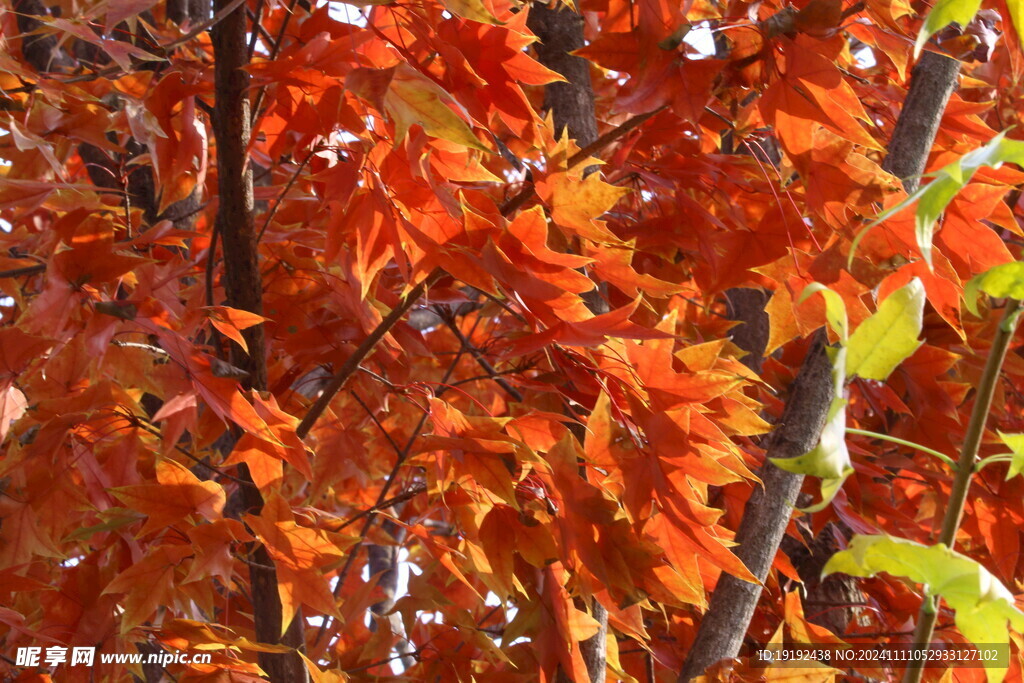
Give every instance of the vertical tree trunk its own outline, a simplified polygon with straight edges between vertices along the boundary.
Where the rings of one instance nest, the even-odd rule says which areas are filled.
[[[820,438],[833,392],[832,367],[826,351],[826,338],[823,330],[819,330],[815,335],[800,371],[792,386],[778,427],[767,437],[766,458],[786,458],[800,456],[812,449]],[[757,487],[748,502],[736,538],[738,544],[735,553],[760,582],[766,578],[784,533],[801,487],[803,476],[784,471],[766,461],[759,474],[764,487]],[[678,680],[683,683],[700,674],[711,664],[737,655],[756,607],[762,587],[723,573],[715,589],[707,612],[702,619],[698,633]]]
[[[957,60],[932,52],[925,52],[912,72],[911,85],[893,133],[888,149],[888,154],[883,164],[883,169],[900,178],[907,192],[912,193],[917,189],[947,103],[956,86],[961,64]]]
[[[213,123],[217,148],[219,206],[215,226],[223,242],[225,287],[229,306],[262,314],[262,288],[253,215],[253,184],[247,161],[247,149],[250,137],[250,106],[247,90],[249,78],[244,69],[248,62],[246,34],[246,7],[242,5],[219,22],[212,32],[215,61],[215,83],[216,113]],[[301,651],[304,645],[303,620],[301,609],[281,636],[282,611],[276,571],[265,547],[255,542],[250,549],[250,580],[256,636],[259,641],[273,644],[282,643]],[[249,373],[252,388],[265,391],[267,380],[264,338],[262,324],[243,331],[248,348],[248,355],[235,345],[232,350],[232,363]],[[283,654],[259,653],[260,664],[274,683],[305,683],[308,672],[297,652]],[[258,515],[263,505],[263,497],[255,486],[244,486],[242,490],[244,504],[250,513]],[[241,479],[253,483],[246,469],[240,472]],[[229,3],[225,0],[217,0],[215,9],[220,10]]]
[[[567,128],[570,136],[576,139],[581,148],[591,143],[598,137],[589,61],[568,53],[585,46],[583,28],[584,18],[563,4],[552,8],[536,2],[530,7],[527,25],[540,39],[535,48],[539,60],[544,66],[557,72],[566,78],[567,82],[550,84],[545,87],[545,108],[552,112],[557,135]]]
[[[535,46],[538,59],[544,66],[557,72],[566,78],[567,82],[545,85],[545,107],[552,112],[556,135],[561,135],[566,130],[581,148],[597,141],[598,135],[589,61],[568,53],[584,46],[583,17],[566,6],[558,4],[552,8],[536,2],[530,7],[527,25],[540,39]],[[606,676],[606,655],[607,613],[597,600],[590,600],[590,614],[600,625],[598,632],[590,638],[580,643],[580,650],[587,667],[590,683],[604,683]],[[597,314],[609,310],[598,288],[584,295],[589,309]],[[570,679],[560,668],[556,678],[560,683]],[[588,167],[585,172],[593,172],[597,167]]]
[[[908,94],[893,134],[884,168],[900,177],[908,193],[917,188],[947,102],[956,86],[960,65],[958,61],[933,53],[925,53],[913,71]],[[802,476],[784,472],[766,463],[761,473],[765,488],[756,490],[747,504],[738,534],[736,552],[756,577],[763,581],[781,540],[802,481]],[[701,622],[697,637],[678,679],[682,683],[700,674],[710,665],[720,660],[737,656],[761,591],[760,587],[724,575],[715,590],[708,610]],[[813,447],[819,437],[829,403],[832,379],[827,357],[812,347],[787,402],[781,425],[772,435],[781,432],[781,436],[772,440],[768,450],[769,457],[787,457],[800,455]],[[814,437],[801,452],[791,448],[799,442],[791,438],[799,433],[806,437],[812,432]],[[807,403],[806,395],[816,395],[817,405]],[[823,373],[822,363],[829,370]],[[804,406],[798,410],[793,403]]]

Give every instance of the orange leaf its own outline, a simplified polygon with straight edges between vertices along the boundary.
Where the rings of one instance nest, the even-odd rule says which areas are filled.
[[[570,233],[596,242],[617,243],[619,239],[601,222],[595,220],[611,209],[630,189],[611,185],[601,180],[599,172],[580,179],[580,169],[574,172],[554,172],[536,184],[537,195],[551,208],[552,220]]]
[[[561,665],[569,674],[570,679],[576,681],[588,680],[587,668],[578,643],[593,636],[600,627],[597,621],[590,615],[577,609],[571,597],[564,587],[568,577],[561,563],[557,562],[545,569],[544,582],[544,593],[551,610],[557,630],[563,641],[555,644]]]
[[[222,487],[214,481],[201,481],[188,469],[175,461],[165,460],[156,465],[157,483],[114,488],[109,491],[127,506],[148,516],[147,522],[140,531],[141,535],[176,524],[190,515],[197,514],[210,521],[221,518],[226,499],[226,495]]]
[[[121,593],[126,595],[124,605],[124,612],[121,617],[121,633],[126,633],[136,626],[149,619],[159,607],[171,605],[175,570],[184,559],[193,553],[191,546],[162,544],[151,549],[143,559],[131,565],[115,577],[103,590],[103,594]]]
[[[248,352],[246,343],[240,331],[259,324],[268,320],[268,318],[249,312],[224,306],[210,306],[203,309],[212,325],[223,334],[235,342],[244,350]]]
[[[0,389],[0,445],[4,441],[12,423],[20,418],[25,412],[28,404],[24,395],[17,387],[10,386],[5,389]]]
[[[286,629],[301,604],[306,604],[322,613],[336,615],[337,609],[326,579],[320,568],[342,557],[343,551],[355,541],[323,530],[298,526],[289,504],[276,493],[267,498],[264,508],[259,516],[246,515],[246,522],[264,544],[274,561],[278,576],[278,587],[282,605],[282,631]]]

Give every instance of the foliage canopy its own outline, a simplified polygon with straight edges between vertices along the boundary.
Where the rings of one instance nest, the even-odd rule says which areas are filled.
[[[538,61],[529,4],[511,0],[430,0],[311,5],[307,0],[203,2],[139,0],[0,0],[0,215],[9,226],[0,236],[0,642],[6,655],[25,645],[97,646],[102,652],[209,651],[211,665],[169,665],[173,681],[257,681],[263,655],[294,650],[258,636],[260,586],[252,576],[272,565],[282,630],[296,622],[311,680],[409,680],[590,681],[583,644],[598,634],[609,679],[675,681],[721,573],[758,583],[731,549],[745,503],[758,486],[766,441],[816,330],[830,324],[837,385],[822,444],[793,468],[811,474],[801,506],[825,494],[815,511],[793,515],[788,548],[853,545],[828,566],[860,577],[857,598],[829,605],[796,587],[826,585],[791,552],[778,554],[748,632],[749,643],[859,643],[908,638],[923,596],[942,591],[925,568],[938,554],[993,590],[963,588],[941,604],[935,641],[953,643],[1023,621],[1013,602],[1021,587],[1022,457],[1024,362],[1013,343],[999,383],[954,551],[934,544],[955,476],[948,464],[964,442],[1001,300],[1020,295],[1022,152],[1024,63],[1016,27],[1020,2],[939,2],[921,33],[928,7],[906,0],[763,2],[575,0],[582,22],[598,138],[580,142],[556,129],[544,88],[566,79]],[[963,76],[945,111],[926,165],[934,177],[910,197],[882,166],[919,49],[961,58]],[[217,216],[243,173],[225,165],[224,84],[241,73],[253,134],[242,146],[254,183],[251,215]],[[22,680],[125,680],[125,665],[22,670],[0,661]],[[238,233],[255,248],[254,292],[228,266]],[[233,56],[247,66],[225,74],[217,36],[235,18],[246,31]],[[744,656],[732,665],[742,680],[791,674]],[[748,291],[764,292],[764,318],[743,317],[736,302]],[[1021,635],[1012,632],[1009,675],[1020,678]],[[406,589],[395,592],[394,571],[408,572]]]

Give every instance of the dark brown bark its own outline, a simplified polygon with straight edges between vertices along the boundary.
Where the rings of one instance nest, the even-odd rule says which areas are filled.
[[[760,373],[769,336],[769,323],[768,316],[764,309],[770,297],[764,290],[751,288],[732,288],[725,293],[728,318],[741,322],[730,331],[732,342],[748,353],[741,361],[753,371]]]
[[[823,329],[815,334],[800,371],[791,387],[784,412],[776,429],[767,437],[766,458],[785,458],[801,456],[818,443],[833,393],[832,366],[827,354]],[[784,471],[766,461],[759,474],[764,487],[757,487],[747,503],[737,536],[735,553],[760,582],[766,578],[800,492],[803,476]],[[723,573],[719,580],[688,657],[678,678],[680,682],[688,681],[719,660],[737,656],[762,590],[760,586]]]
[[[862,613],[861,605],[865,599],[858,579],[844,574],[833,574],[823,579],[821,575],[826,562],[838,551],[844,547],[853,533],[844,523],[828,523],[817,536],[813,535],[803,520],[799,520],[801,538],[786,536],[782,539],[781,548],[786,554],[797,571],[805,591],[804,598],[805,614],[809,622],[822,626],[841,636],[845,633],[850,623],[857,620]],[[800,505],[811,504],[811,496],[802,493]]]
[[[567,127],[570,136],[578,141],[582,148],[597,139],[597,124],[594,112],[594,98],[588,60],[568,54],[584,46],[583,29],[583,17],[559,2],[552,8],[538,3],[530,7],[527,25],[540,38],[535,47],[539,61],[545,66],[559,73],[567,79],[568,83],[554,83],[545,87],[545,108],[552,112],[557,136]]]
[[[262,314],[262,284],[258,264],[257,241],[253,216],[253,184],[247,161],[247,148],[250,136],[250,105],[247,93],[249,78],[244,69],[248,62],[246,34],[246,9],[243,5],[226,16],[212,31],[215,62],[215,88],[216,106],[213,124],[217,148],[219,206],[215,226],[222,239],[224,258],[224,282],[229,306]],[[257,543],[250,548],[250,581],[256,636],[259,641],[273,644],[282,643],[298,650],[304,648],[303,619],[300,609],[283,635],[281,631],[282,613],[276,571],[265,547]],[[232,350],[232,364],[248,372],[252,388],[266,390],[267,378],[263,327],[258,325],[244,331],[248,355],[235,345]],[[309,678],[304,664],[297,652],[283,653],[259,653],[260,665],[274,683],[302,683]],[[242,486],[243,503],[250,513],[258,514],[263,505],[262,495],[256,487]],[[251,477],[245,468],[240,468],[240,478],[252,483]],[[228,5],[226,0],[218,0],[216,10]]]
[[[215,226],[223,245],[225,280],[224,285],[230,306],[256,313],[262,314],[262,284],[259,270],[256,234],[253,213],[254,206],[252,177],[248,165],[246,152],[250,137],[250,105],[246,91],[250,78],[243,68],[248,64],[244,9],[231,13],[214,27],[212,34],[215,56],[216,107],[213,125],[216,139],[219,203]],[[252,386],[261,390],[266,388],[265,350],[262,325],[244,331],[249,354],[235,346],[231,363],[250,373]]]
[[[883,168],[901,179],[907,192],[911,193],[917,189],[947,103],[956,86],[960,70],[960,61],[932,52],[925,52],[912,72],[910,87],[891,139]]]
[[[829,558],[840,548],[837,536],[850,530],[829,523],[817,537],[802,525],[800,539],[783,535],[780,546],[796,569],[804,586],[808,621],[826,627],[838,634],[843,634],[850,621],[856,618],[859,608],[843,606],[863,601],[863,596],[854,577],[838,574],[821,579],[822,568]],[[770,297],[767,291],[751,288],[734,288],[726,292],[727,314],[730,318],[741,322],[730,331],[733,342],[748,353],[742,360],[745,366],[760,374],[769,335],[769,319],[764,309]],[[799,505],[810,505],[810,496],[803,494],[808,500],[801,500]]]
[[[48,15],[48,10],[40,0],[15,0],[13,5],[19,30],[23,35],[21,49],[26,60],[39,72],[71,72],[78,63],[59,47],[57,36],[51,33],[38,32],[44,24],[34,17]]]

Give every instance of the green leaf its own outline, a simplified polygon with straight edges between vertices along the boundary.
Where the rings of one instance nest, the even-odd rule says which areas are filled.
[[[917,211],[915,217],[915,238],[924,259],[931,267],[932,259],[932,249],[934,238],[935,225],[949,203],[966,183],[962,180],[958,181],[951,176],[939,176],[925,187],[919,198]],[[955,168],[958,173],[962,170],[959,166]]]
[[[917,38],[915,45],[914,55],[917,59],[930,37],[950,24],[954,22],[965,28],[973,19],[980,7],[980,0],[938,0],[929,12]]]
[[[840,343],[845,345],[848,338],[848,321],[845,303],[839,294],[821,283],[813,282],[805,287],[801,295],[798,303],[802,303],[815,293],[819,293],[823,296],[826,306],[826,319],[830,327],[840,339]]]
[[[923,584],[926,596],[940,595],[955,612],[954,618],[959,631],[975,645],[1007,642],[1007,621],[1018,631],[1024,630],[1024,613],[1016,608],[1013,594],[983,566],[941,544],[929,546],[885,535],[855,535],[847,549],[836,553],[824,567],[823,576],[835,573],[844,573],[852,576],[871,577],[884,572]],[[999,670],[989,669],[985,672],[991,675]]]
[[[927,262],[931,264],[931,247],[935,224],[948,204],[965,185],[970,181],[977,170],[983,167],[997,168],[1004,162],[1021,164],[1024,160],[1024,142],[1004,139],[1004,134],[1000,133],[984,146],[965,155],[960,159],[948,165],[937,174],[936,179],[916,192],[912,197],[920,195],[916,218],[915,232],[919,246]]]
[[[821,487],[822,501],[808,508],[803,508],[804,512],[814,512],[825,508],[831,501],[853,469],[845,439],[846,429],[846,420],[844,392],[846,359],[846,348],[841,347],[828,349],[833,365],[834,394],[819,442],[815,448],[803,455],[793,458],[771,458],[771,462],[779,468],[789,472],[822,478]]]
[[[852,263],[854,254],[860,242],[872,228],[916,202],[918,203],[915,219],[915,233],[919,248],[926,262],[931,266],[931,253],[935,224],[954,196],[970,181],[977,170],[983,167],[997,168],[1003,163],[1013,163],[1024,166],[1024,141],[1006,140],[1004,133],[1000,133],[982,147],[967,154],[935,173],[933,181],[921,187],[903,201],[880,214],[859,233],[851,246],[849,263]]]
[[[979,315],[977,306],[978,292],[983,292],[993,297],[1008,297],[1020,300],[1024,298],[1024,262],[1014,262],[995,267],[969,281],[965,287],[964,292],[965,305],[972,314]]]
[[[94,534],[103,532],[112,531],[139,521],[145,517],[138,512],[122,507],[111,507],[104,510],[97,515],[103,522],[92,526],[79,528],[66,536],[61,542],[69,542],[89,539]]]
[[[846,400],[835,399],[830,406],[827,420],[818,445],[806,454],[792,458],[771,458],[772,462],[779,468],[790,472],[818,477],[824,479],[844,478],[850,471],[850,462],[845,440],[845,412]]]
[[[1009,434],[999,431],[998,433],[1000,438],[1006,446],[1010,448],[1012,452],[1012,457],[1010,461],[1010,466],[1006,478],[1008,480],[1024,471],[1024,434]]]
[[[1014,26],[1019,38],[1024,36],[1024,0],[1007,0],[1006,4]]]
[[[862,323],[850,337],[848,347],[847,372],[851,375],[855,374],[866,379],[885,380],[900,363],[916,351],[922,342],[917,338],[921,331],[925,293],[924,288],[919,278],[914,278],[905,286],[891,293],[881,304],[876,313]]]

